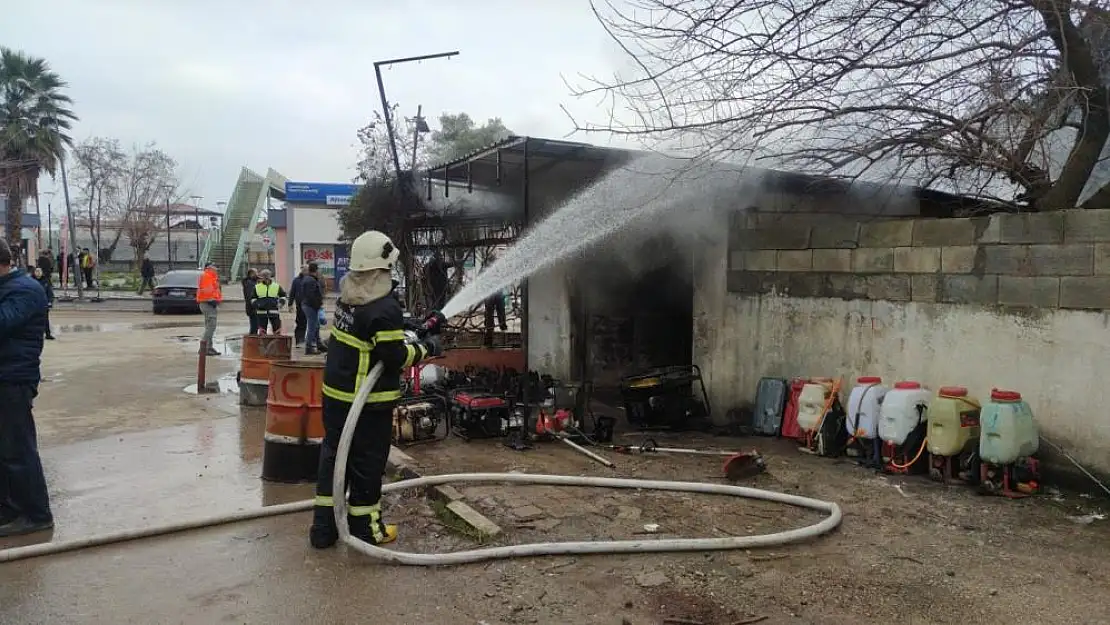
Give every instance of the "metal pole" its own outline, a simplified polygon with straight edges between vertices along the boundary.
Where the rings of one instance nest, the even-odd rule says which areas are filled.
[[[415,173],[417,165],[417,155],[419,138],[420,134],[419,125],[422,118],[422,105],[418,105],[418,108],[416,116],[416,122],[414,123],[413,136],[412,158],[410,162],[410,168],[413,173],[414,171],[414,184],[415,182]]]
[[[199,205],[204,196],[192,196],[194,203],[194,219],[195,237],[196,241],[195,256],[199,270],[200,256],[200,238],[199,234],[200,230],[199,211]]]
[[[75,256],[77,255],[77,248],[74,222],[68,187],[67,173],[65,165],[65,160],[66,156],[63,150],[59,157],[64,196],[66,206],[67,222],[69,231],[70,247]],[[82,281],[79,275],[76,283],[78,294],[78,299],[83,299],[83,288]],[[73,269],[67,267],[68,272]],[[66,260],[65,256],[62,260]]]
[[[166,211],[167,260],[169,270],[173,270],[173,263],[171,249],[172,251],[171,242],[171,222],[170,193],[167,188],[166,205],[165,203]]]
[[[425,55],[380,61],[374,63],[375,74],[381,102],[384,120],[386,124],[392,158],[395,166],[395,172],[399,181],[402,174],[393,126],[392,117],[386,96],[381,70],[382,66],[442,58],[449,58],[459,54],[457,50],[450,52]]]
[[[48,201],[48,225],[47,223],[48,231],[48,248],[53,252],[52,233],[52,212],[51,203],[52,202]]]
[[[393,129],[391,112],[387,101],[380,66],[375,62],[375,69],[376,79],[383,111],[384,120],[386,124],[391,153],[395,168],[396,175],[400,180],[401,174],[401,169],[396,142]]]

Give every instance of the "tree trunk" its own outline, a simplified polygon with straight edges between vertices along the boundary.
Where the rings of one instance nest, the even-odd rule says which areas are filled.
[[[1077,85],[1086,91],[1081,127],[1078,138],[1053,186],[1041,197],[1036,199],[1036,207],[1042,210],[1056,210],[1076,207],[1081,193],[1097,163],[1110,133],[1110,93],[1102,81],[1092,49],[1068,14],[1070,3],[1059,0],[1038,0],[1032,4],[1041,15],[1048,33],[1062,57],[1066,70],[1070,72]]]
[[[13,174],[14,182],[7,187],[7,202],[5,236],[10,248],[13,252],[21,246],[22,216],[22,207],[24,200],[22,189],[22,181],[18,179],[20,174]],[[15,258],[12,264],[18,264]]]

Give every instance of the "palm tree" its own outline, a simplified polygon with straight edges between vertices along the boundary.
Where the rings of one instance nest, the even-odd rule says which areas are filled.
[[[72,145],[72,140],[67,133],[76,117],[70,109],[73,100],[62,92],[66,84],[44,59],[32,57],[20,52],[0,47],[0,192],[5,192],[8,200],[7,205],[6,238],[10,244],[19,244],[21,237],[22,213],[25,197],[37,197],[39,176],[43,171],[53,176],[67,145]]]

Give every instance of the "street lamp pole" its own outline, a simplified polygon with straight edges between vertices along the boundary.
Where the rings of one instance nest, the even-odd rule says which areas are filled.
[[[48,249],[53,251],[52,232],[52,209],[51,204],[53,195],[56,193],[53,191],[46,191],[41,194],[48,197],[48,217],[47,221]],[[40,225],[40,231],[41,229],[41,223]]]
[[[198,266],[200,261],[200,237],[199,232],[200,232],[199,209],[200,202],[203,200],[203,196],[196,195],[190,197],[193,201],[194,213],[196,245],[195,253]]]
[[[458,55],[458,51],[449,52],[379,61],[374,63],[375,73],[390,145],[392,159],[394,163],[397,179],[401,180],[402,174],[396,140],[393,127],[392,117],[386,96],[381,70],[383,66],[443,58],[448,58]]]

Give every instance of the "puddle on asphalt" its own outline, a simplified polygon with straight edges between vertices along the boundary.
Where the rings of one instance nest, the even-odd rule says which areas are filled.
[[[242,347],[242,335],[231,335],[222,337],[218,336],[213,339],[213,348],[220,353],[219,359],[230,360],[238,360],[241,355]],[[195,354],[199,343],[200,335],[175,335],[166,338],[167,340],[181,345],[185,351]]]
[[[238,394],[239,390],[239,386],[236,378],[236,374],[227,374],[214,381],[210,381],[205,384],[208,389],[207,395],[213,395],[217,393],[221,395],[232,394]],[[183,389],[186,394],[197,395],[197,384],[190,384]]]

